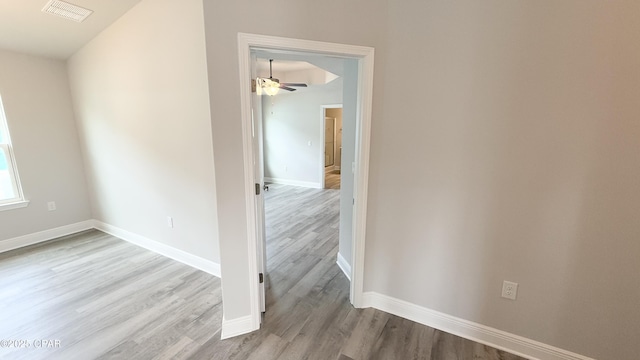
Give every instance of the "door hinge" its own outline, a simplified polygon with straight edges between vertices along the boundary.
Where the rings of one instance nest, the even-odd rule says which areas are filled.
[[[256,195],[260,195],[260,184],[256,183],[255,186],[255,193]]]
[[[259,282],[261,285],[264,281],[264,277],[263,273],[259,273]]]

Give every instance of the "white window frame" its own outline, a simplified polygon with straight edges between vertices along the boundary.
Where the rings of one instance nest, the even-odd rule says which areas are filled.
[[[24,197],[16,163],[11,143],[11,138],[7,123],[1,96],[0,98],[0,129],[4,135],[6,140],[5,142],[0,143],[0,149],[2,149],[6,157],[11,184],[13,189],[14,197],[9,199],[0,199],[0,211],[8,210],[27,206],[28,202]]]

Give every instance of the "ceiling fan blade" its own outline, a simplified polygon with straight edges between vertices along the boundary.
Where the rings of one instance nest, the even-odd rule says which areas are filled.
[[[285,86],[282,84],[280,84],[279,88],[284,90],[291,91],[296,91],[296,89],[289,87]]]
[[[281,83],[281,85],[283,85],[291,87],[307,87],[307,84],[303,83]]]

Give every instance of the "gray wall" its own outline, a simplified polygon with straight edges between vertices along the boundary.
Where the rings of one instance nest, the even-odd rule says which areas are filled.
[[[217,261],[216,232],[219,223],[225,320],[237,319],[249,314],[246,233],[237,55],[237,31],[370,46],[376,47],[375,78],[365,278],[365,289],[596,358],[634,359],[640,351],[636,338],[640,331],[640,291],[637,262],[640,255],[640,189],[640,109],[636,104],[640,94],[638,2],[625,0],[457,1],[401,1],[259,2],[244,0],[225,3],[224,12],[218,3],[204,0],[204,32],[200,2],[144,1],[70,60],[69,67],[91,189],[94,215],[100,220]],[[60,62],[2,52],[0,87],[6,106],[24,189],[33,204],[24,209],[0,212],[1,240],[90,218],[64,69]],[[518,301],[512,302],[498,297],[503,279],[520,282]],[[165,215],[174,215],[178,224],[173,234],[166,229]],[[48,200],[58,201],[58,213],[46,213]],[[213,172],[212,146],[218,171]],[[55,180],[39,181],[54,172]]]
[[[91,193],[94,218],[103,222],[215,262],[219,262],[216,197],[209,106],[202,1],[144,0],[72,57],[68,65]],[[173,217],[174,229],[167,226],[167,216]]]
[[[635,359],[640,351],[640,345],[634,340],[640,333],[640,277],[637,269],[640,256],[640,155],[640,108],[637,104],[640,93],[638,2],[626,1],[588,1],[463,1],[389,2],[389,32],[384,84],[386,97],[373,126],[365,288],[430,308],[599,359]],[[506,279],[520,283],[516,302],[500,299],[501,282]]]
[[[400,3],[381,1],[262,3],[244,0],[225,4],[225,12],[214,2],[204,1],[204,30],[200,2],[144,1],[75,56],[69,64],[95,214],[98,219],[217,261],[216,235],[219,224],[226,320],[248,315],[247,260],[236,37],[239,31],[284,36],[371,46],[377,48],[367,236],[365,289],[596,358],[633,359],[640,350],[635,338],[640,332],[640,287],[638,283],[640,184],[640,110],[636,105],[640,92],[637,2],[581,0],[553,1],[407,1]],[[1,52],[0,87],[9,120],[24,189],[32,203],[25,209],[0,212],[0,240],[90,219],[65,70],[61,62]],[[511,302],[498,297],[503,279],[520,282],[518,301]],[[165,226],[166,215],[173,215],[177,225],[172,233]],[[46,212],[46,201],[56,200],[58,212]],[[312,19],[335,18],[331,26]],[[270,18],[287,18],[293,21],[273,23]],[[213,172],[212,146],[218,171]]]
[[[73,111],[65,63],[61,61],[26,55],[0,50],[0,89],[25,198],[31,202],[27,207],[0,212],[0,241],[72,224],[91,219],[89,204],[82,160]],[[50,212],[47,208],[48,201],[56,201],[57,210]]]
[[[331,83],[323,85],[314,85],[309,88],[290,93],[282,91],[275,96],[262,96],[263,109],[264,133],[264,144],[265,176],[271,178],[304,183],[308,186],[320,187],[324,173],[324,157],[320,155],[324,149],[322,129],[323,120],[322,105],[342,103],[342,79],[337,79]],[[311,147],[307,144],[311,140]]]
[[[258,33],[375,46],[381,49],[379,40],[385,38],[384,26],[370,26],[386,23],[386,2],[357,0],[353,1],[307,2],[275,2],[266,3],[244,0],[225,3],[223,12],[217,2],[204,0],[204,10],[212,119],[214,154],[217,169],[224,169],[215,172],[218,189],[219,226],[222,272],[224,315],[226,320],[241,318],[250,314],[248,279],[248,259],[245,200],[243,184],[243,157],[238,76],[237,32]],[[324,21],[314,20],[332,18],[331,27]],[[383,71],[377,73],[377,80],[382,80]],[[274,18],[289,20],[273,22]],[[225,83],[224,89],[215,84]],[[262,14],[258,18],[249,14]]]
[[[484,1],[461,0],[456,2],[430,1],[269,2],[238,1],[227,4],[222,12],[214,2],[204,1],[210,84],[225,83],[228,87],[210,93],[216,164],[226,170],[218,172],[221,241],[226,320],[248,315],[247,260],[242,160],[242,142],[238,100],[236,40],[238,31],[371,46],[376,48],[375,78],[365,278],[365,291],[374,291],[422,306],[597,358],[633,359],[640,350],[635,338],[640,332],[640,289],[636,265],[640,254],[640,224],[636,219],[640,209],[640,135],[638,99],[640,92],[637,3],[633,1]],[[518,301],[512,302],[499,298],[503,279],[520,282]],[[318,20],[336,15],[331,27]],[[275,17],[295,20],[275,23],[265,20]],[[264,14],[258,18],[245,15],[253,13]]]

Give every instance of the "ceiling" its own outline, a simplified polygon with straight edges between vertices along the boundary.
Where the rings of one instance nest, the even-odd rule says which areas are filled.
[[[62,59],[67,59],[120,17],[136,5],[141,0],[63,0],[94,11],[84,22],[79,23],[40,11],[50,0],[0,0],[0,50],[7,50],[41,56]],[[260,50],[255,53],[260,60],[258,65],[260,73],[268,74],[268,58],[274,59],[274,73],[311,70],[319,68],[338,76],[342,76],[343,59],[314,54],[293,53],[284,51],[266,50]]]
[[[60,17],[42,12],[42,8],[47,4],[49,0],[0,0],[0,49],[54,58],[65,59],[69,57],[130,9],[141,0],[66,0],[71,3],[95,11],[84,22],[80,23],[64,19]]]
[[[317,67],[305,61],[296,61],[282,60],[274,59],[273,66],[273,72],[299,71],[308,70],[316,68]],[[269,59],[257,58],[257,69],[259,73],[264,73],[268,74],[269,70]]]
[[[342,58],[318,54],[299,52],[261,49],[251,51],[257,57],[257,68],[258,76],[263,77],[268,77],[269,71],[269,59],[273,59],[273,76],[283,82],[299,82],[306,83],[310,85],[319,85],[328,83],[344,75],[344,59]]]
[[[325,66],[309,63],[322,57],[306,56],[301,54],[290,54],[286,56],[261,52],[256,59],[256,68],[258,77],[266,78],[270,76],[270,72],[269,59],[275,58],[272,65],[273,69],[273,77],[284,83],[305,83],[309,87],[296,87],[297,92],[304,92],[315,86],[322,86],[327,84],[340,77],[339,76],[327,70]],[[341,64],[342,60],[334,59],[332,62]],[[293,56],[297,60],[285,60],[282,58],[290,58]]]
[[[258,62],[257,71],[269,73],[268,59],[274,59],[273,70],[274,74],[280,72],[288,72],[300,70],[306,70],[319,68],[340,77],[344,75],[344,58],[336,57],[326,55],[289,51],[284,51],[269,49],[270,50],[259,49],[251,52],[256,55]]]

